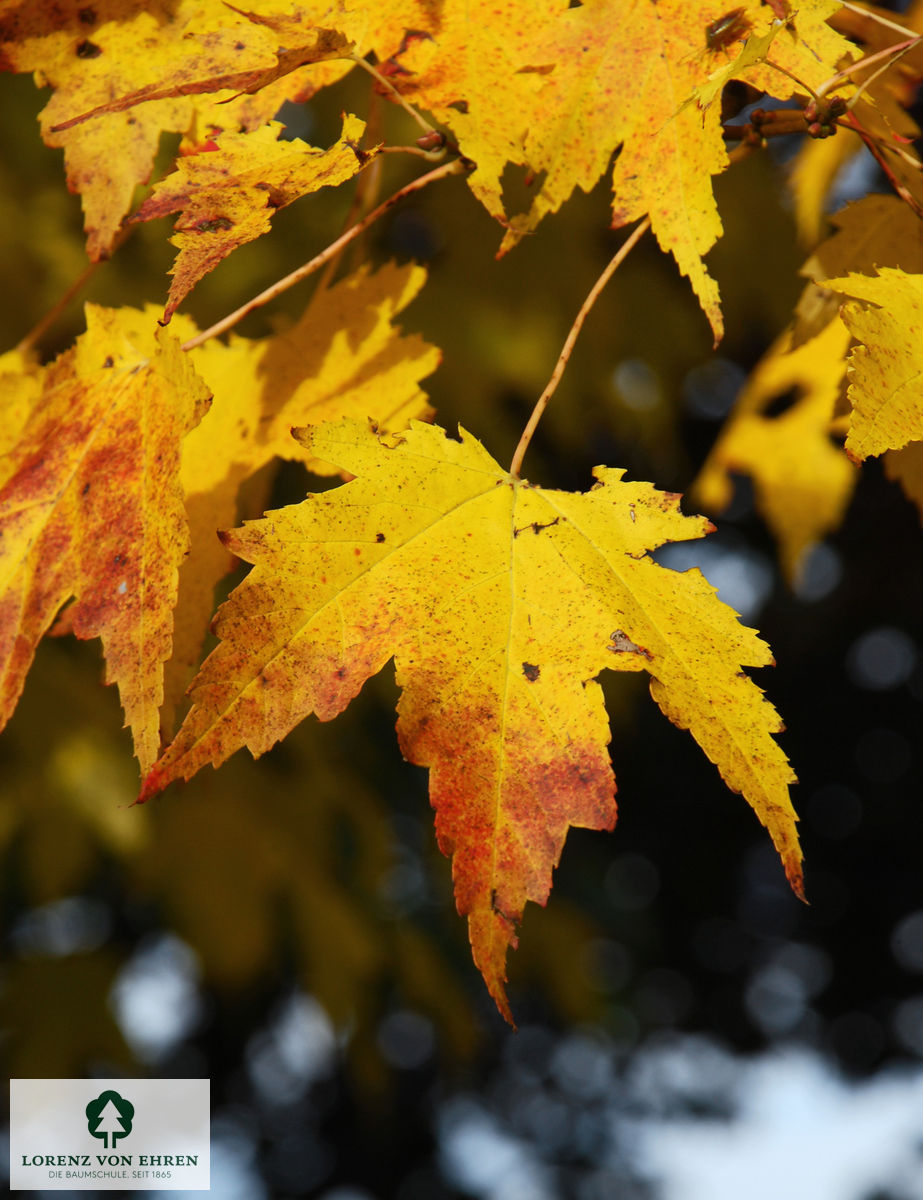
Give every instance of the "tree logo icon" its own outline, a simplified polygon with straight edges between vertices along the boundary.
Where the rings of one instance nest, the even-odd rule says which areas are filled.
[[[85,1107],[89,1133],[94,1137],[103,1139],[105,1149],[114,1149],[118,1139],[126,1137],[132,1130],[132,1122],[135,1107],[118,1093],[112,1090],[105,1090]]]

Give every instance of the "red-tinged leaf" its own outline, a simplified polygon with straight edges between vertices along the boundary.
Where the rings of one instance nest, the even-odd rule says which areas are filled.
[[[663,542],[703,536],[709,522],[680,514],[676,497],[622,481],[622,471],[596,468],[597,484],[586,494],[547,491],[510,476],[466,433],[460,443],[417,421],[401,435],[383,438],[367,425],[343,420],[298,432],[310,452],[357,478],[225,536],[226,545],[255,568],[219,612],[215,628],[222,640],[189,689],[194,704],[179,733],[144,783],[141,800],[208,763],[218,765],[243,744],[262,754],[310,712],[327,721],[338,714],[392,655],[400,688],[398,733],[405,756],[429,769],[439,845],[452,857],[458,910],[467,916],[474,957],[501,1012],[509,1019],[505,959],[527,900],[545,904],[569,826],[611,829],[616,815],[605,706],[596,677],[604,668],[650,672],[652,695],[672,722],[690,730],[732,789],[743,793],[773,837],[793,887],[801,894],[800,854],[788,789],[793,773],[772,735],[782,727],[777,714],[741,668],[771,662],[770,650],[723,605],[698,571],[676,573],[651,562],[647,552]]]
[[[63,604],[75,597],[67,615],[70,627],[79,638],[102,638],[109,682],[116,682],[141,767],[145,771],[158,755],[163,662],[169,657],[178,571],[188,543],[179,477],[181,440],[204,414],[210,396],[176,341],[157,326],[154,316],[127,309],[116,312],[88,306],[88,333],[45,371],[42,393],[18,440],[4,460],[0,484],[0,724],[5,724],[15,707],[37,646]]]

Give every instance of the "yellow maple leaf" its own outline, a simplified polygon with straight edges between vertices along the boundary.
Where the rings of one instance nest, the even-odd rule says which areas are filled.
[[[92,4],[35,0],[31,4],[0,3],[0,49],[7,69],[36,72],[37,81],[55,90],[40,119],[46,144],[64,149],[69,187],[83,198],[90,259],[105,257],[130,206],[134,187],[150,177],[162,130],[186,131],[192,123],[196,100],[181,88],[134,111],[107,111],[85,123],[71,128],[74,119],[106,105],[118,97],[177,75],[270,72],[277,66],[277,44],[273,33],[217,0],[156,0],[152,3],[127,5],[121,0],[97,0]],[[256,114],[259,124],[273,112]]]
[[[375,421],[383,430],[401,430],[411,418],[432,415],[419,381],[436,368],[441,354],[418,335],[403,335],[395,318],[417,296],[427,277],[423,267],[387,264],[374,273],[365,267],[315,295],[300,320],[289,330],[257,341],[232,335],[227,345],[212,340],[190,351],[193,363],[215,398],[210,410],[183,442],[181,474],[192,542],[180,574],[173,657],[167,668],[166,703],[175,704],[187,685],[214,609],[214,589],[233,561],[215,534],[237,521],[237,498],[241,483],[276,457],[301,462],[316,474],[334,474],[336,469],[319,462],[291,435],[291,427],[346,416]],[[178,317],[185,338],[197,332],[190,319]]]
[[[850,271],[864,275],[873,276],[877,267],[890,266],[916,273],[923,271],[923,239],[919,219],[910,207],[896,196],[871,194],[851,203],[830,218],[836,230],[816,247],[799,272],[815,282],[806,288],[797,303],[792,344],[797,345],[815,336],[837,316],[843,299],[838,293],[826,290],[826,281]]]
[[[754,370],[735,405],[735,409],[692,487],[692,498],[708,512],[721,513],[733,496],[732,472],[751,475],[757,506],[777,541],[782,568],[789,581],[795,578],[806,550],[840,525],[854,488],[856,472],[842,450],[830,443],[830,428],[846,367],[845,358],[850,339],[848,331],[835,319],[813,339],[793,349],[790,329],[777,340]],[[774,402],[791,395],[792,403],[780,415],[770,415]]]
[[[846,444],[847,453],[856,461],[904,447],[910,442],[923,440],[923,276],[883,266],[876,277],[857,274],[823,281],[822,286],[854,299],[843,305],[840,315],[847,328],[860,343],[852,351],[848,360],[849,398],[852,407]]]
[[[851,36],[860,43],[863,55],[874,56],[870,66],[854,68],[849,78],[861,91],[845,120],[867,133],[896,189],[919,204],[923,202],[923,173],[903,149],[920,136],[920,129],[910,113],[923,73],[923,55],[918,45],[896,56],[890,65],[895,68],[878,74],[883,64],[878,56],[900,41],[894,34],[905,23],[909,37],[914,33],[914,26],[923,24],[919,10],[893,14],[884,22],[872,17],[857,20],[858,12],[841,10],[840,17],[848,17]],[[797,204],[796,213],[802,238],[810,243],[818,240],[825,214],[825,199],[839,171],[849,159],[867,149],[858,135],[850,132],[843,122],[835,138],[819,141],[809,140],[802,146],[792,171],[792,182]],[[917,219],[910,206],[906,211]]]
[[[107,664],[107,682],[116,682],[142,770],[155,760],[159,746],[158,710],[162,699],[162,663],[169,658],[178,569],[188,544],[179,475],[180,439],[203,416],[210,395],[176,340],[136,310],[111,311],[87,305],[87,334],[43,372],[43,391],[17,441],[0,465],[0,724],[6,723],[16,704],[37,645],[63,604],[76,597],[69,611],[70,628],[81,638],[101,637]]]
[[[179,248],[164,317],[167,321],[192,287],[233,250],[269,231],[272,214],[303,196],[327,186],[336,186],[353,177],[376,156],[376,150],[360,150],[359,144],[365,129],[364,122],[353,116],[345,116],[341,136],[327,151],[311,147],[299,139],[278,141],[283,126],[275,121],[248,134],[223,134],[216,149],[182,157],[176,171],[160,182],[132,220],[145,221],[180,211],[171,242]]]
[[[357,477],[345,485],[274,513],[225,537],[229,548],[255,566],[215,619],[221,642],[190,687],[193,706],[176,738],[144,783],[143,799],[210,762],[216,766],[243,744],[260,755],[312,711],[322,720],[334,718],[393,655],[400,688],[398,734],[406,758],[429,769],[439,846],[452,857],[458,909],[467,916],[474,957],[500,1010],[509,1020],[505,961],[526,901],[546,902],[568,827],[612,828],[616,814],[605,708],[597,676],[603,668],[650,672],[652,696],[672,722],[692,733],[732,789],[743,793],[771,834],[793,887],[801,891],[800,852],[787,788],[795,777],[772,735],[782,727],[777,714],[741,667],[770,664],[770,649],[717,596],[697,569],[680,573],[655,565],[647,553],[661,543],[703,536],[709,522],[680,514],[677,497],[622,480],[623,472],[600,467],[588,494],[539,489],[503,471],[470,434],[453,441],[437,428],[413,422],[405,433],[384,439],[366,424],[343,420],[298,432],[310,453]]]
[[[122,0],[99,0],[91,5],[78,2],[0,0],[0,51],[5,69],[35,72],[37,81],[55,90],[40,119],[46,144],[64,149],[69,187],[82,195],[89,257],[106,257],[130,205],[135,187],[149,180],[162,131],[181,132],[186,149],[203,145],[218,133],[255,131],[276,114],[286,100],[302,102],[355,67],[348,57],[357,41],[360,53],[376,52],[381,61],[398,49],[404,30],[426,28],[420,2],[346,7],[341,0],[263,0],[251,11],[216,0],[157,0],[144,4],[127,4]]]
[[[5,455],[14,447],[30,414],[40,399],[42,388],[42,371],[32,357],[15,348],[0,355],[0,455]]]
[[[408,75],[394,78],[394,85],[453,131],[464,154],[476,164],[467,181],[491,213],[507,227],[500,253],[536,229],[543,216],[560,208],[577,186],[588,192],[605,174],[618,150],[613,172],[613,222],[617,227],[648,214],[661,248],[673,254],[682,272],[688,276],[718,339],[722,331],[718,289],[701,260],[722,233],[711,182],[728,164],[717,105],[702,112],[686,103],[726,59],[739,57],[740,43],[708,45],[708,28],[725,10],[716,0],[590,0],[573,7],[559,0],[543,0],[524,22],[517,1],[448,0],[440,24],[399,58]],[[825,0],[806,0],[788,27],[773,27],[772,55],[810,84],[831,75],[850,44],[823,23],[838,6]],[[795,86],[787,76],[754,64],[756,41],[772,28],[773,10],[752,0],[741,8],[740,28],[754,44],[742,54],[738,71],[775,96],[790,97]],[[503,201],[503,173],[508,164],[524,165],[541,181],[534,201],[526,213],[507,214]]]

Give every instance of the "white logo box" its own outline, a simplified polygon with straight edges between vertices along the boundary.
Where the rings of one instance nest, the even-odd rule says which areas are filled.
[[[10,1190],[209,1190],[210,1183],[209,1140],[210,1088],[208,1079],[11,1079],[10,1084]]]

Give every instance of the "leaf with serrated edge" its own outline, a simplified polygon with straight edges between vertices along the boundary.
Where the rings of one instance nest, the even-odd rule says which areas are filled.
[[[310,712],[327,721],[336,716],[393,655],[400,689],[398,735],[406,758],[428,768],[439,846],[452,857],[458,909],[467,918],[474,957],[501,1012],[511,1020],[505,989],[506,957],[527,900],[545,904],[568,827],[612,828],[616,816],[607,719],[597,675],[603,668],[650,672],[653,697],[673,723],[690,730],[731,788],[744,794],[770,832],[795,891],[801,892],[800,855],[788,790],[794,775],[772,735],[782,727],[776,712],[741,668],[771,663],[770,649],[723,604],[698,570],[677,573],[652,562],[647,552],[664,542],[702,537],[709,522],[680,514],[677,497],[642,483],[625,483],[619,470],[595,468],[596,483],[586,495],[547,490],[510,476],[465,432],[459,442],[418,421],[399,437],[381,438],[370,426],[342,420],[299,432],[314,455],[357,476],[347,484],[271,514],[227,536],[227,545],[255,568],[219,612],[215,628],[222,640],[192,684],[193,708],[173,743],[144,783],[142,800],[207,763],[219,764],[242,745],[262,754]]]
[[[327,150],[311,147],[299,139],[278,141],[284,127],[275,121],[249,134],[223,134],[216,149],[181,158],[177,170],[158,183],[132,221],[146,221],[179,211],[172,243],[180,250],[171,273],[174,277],[164,315],[167,321],[191,289],[235,249],[269,232],[272,215],[301,197],[325,187],[335,187],[351,179],[373,159],[378,149],[360,150],[358,144],[364,134],[365,123],[352,115],[344,115],[342,134]]]
[[[709,513],[721,513],[733,499],[732,473],[748,474],[753,480],[757,506],[777,541],[783,573],[790,582],[796,579],[806,551],[840,525],[853,492],[857,473],[839,446],[831,444],[830,428],[845,369],[845,355],[851,338],[840,322],[834,318],[817,336],[793,349],[791,329],[785,331],[757,365],[738,399],[733,412],[692,487],[691,498]],[[770,411],[775,400],[794,392],[793,404],[784,412],[773,416]]]
[[[845,302],[839,315],[859,344],[853,349],[848,359],[849,399],[852,407],[846,444],[847,453],[856,461],[898,449],[913,441],[923,440],[923,277],[892,268],[881,268],[875,277],[851,273],[848,277],[824,280],[822,286],[860,302]]]
[[[14,446],[0,466],[0,726],[13,712],[38,643],[64,603],[74,596],[67,624],[81,638],[101,637],[107,664],[107,681],[116,683],[142,770],[146,772],[158,754],[163,664],[170,656],[179,567],[189,543],[179,475],[181,439],[205,413],[210,395],[176,340],[136,309],[109,310],[87,305],[87,333],[44,372],[42,393]]]

